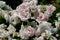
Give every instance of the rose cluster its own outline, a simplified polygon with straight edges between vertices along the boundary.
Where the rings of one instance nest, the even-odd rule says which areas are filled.
[[[38,0],[23,0],[23,3],[18,6],[17,7],[15,10],[14,10],[11,8],[9,6],[5,4],[5,2],[4,1],[0,1],[0,14],[1,16],[0,15],[1,19],[3,18],[4,19],[6,20],[6,23],[8,23],[8,25],[5,24],[4,22],[2,24],[0,24],[0,38],[1,38],[1,40],[3,39],[8,38],[8,40],[17,40],[16,38],[15,39],[13,38],[11,38],[16,36],[19,37],[19,40],[29,40],[31,38],[32,40],[45,40],[46,39],[46,40],[57,40],[57,38],[52,35],[57,31],[57,28],[59,28],[60,25],[60,17],[59,18],[60,14],[57,14],[57,17],[58,17],[58,22],[57,21],[55,22],[56,27],[52,26],[52,24],[50,22],[48,22],[48,20],[52,16],[52,14],[56,10],[56,7],[52,5],[38,5]],[[19,24],[19,26],[15,26]],[[11,37],[12,34],[12,37]],[[19,30],[17,31],[17,30]],[[19,28],[19,29],[18,28]]]

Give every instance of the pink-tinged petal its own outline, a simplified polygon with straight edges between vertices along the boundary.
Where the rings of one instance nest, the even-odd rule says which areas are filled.
[[[50,16],[51,15],[45,14],[44,13],[45,19],[46,20],[48,20]]]
[[[51,15],[56,9],[57,8],[52,5],[50,5],[46,7],[48,8],[47,9],[50,13]]]
[[[51,11],[53,11],[57,9],[52,5],[49,6],[49,7]]]
[[[38,14],[40,15],[36,18],[41,21],[42,20],[44,20],[45,16],[44,18],[44,14],[40,13],[42,14]]]
[[[29,36],[33,36],[35,33],[35,29],[33,27],[29,26],[25,29],[29,32],[27,33],[31,35]]]
[[[29,12],[23,12],[19,14],[19,18],[23,21],[25,21],[29,19],[31,15],[30,14]]]
[[[50,17],[52,14],[56,9],[53,5],[38,5],[37,8],[39,12],[45,13],[44,14],[48,14]],[[46,9],[46,10],[43,10],[43,9]],[[42,9],[42,10],[41,10]]]
[[[28,3],[23,3],[16,8],[17,13],[19,13],[23,11],[26,11],[28,8],[29,10]]]

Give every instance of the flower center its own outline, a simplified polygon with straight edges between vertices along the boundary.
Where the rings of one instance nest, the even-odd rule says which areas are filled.
[[[46,8],[42,8],[40,9],[43,14],[46,10]]]

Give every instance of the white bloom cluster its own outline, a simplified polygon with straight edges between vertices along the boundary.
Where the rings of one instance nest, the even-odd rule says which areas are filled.
[[[59,20],[55,21],[55,23],[56,29],[55,27],[56,31],[59,29],[60,25],[60,13],[57,13],[56,16],[58,19]]]
[[[23,39],[28,39],[29,36],[33,36],[35,33],[35,29],[33,27],[29,26],[26,28],[25,29],[23,25],[22,24],[21,29],[19,33],[20,37]]]
[[[7,25],[3,24],[0,24],[0,40],[5,40],[3,39],[7,37],[8,39],[9,40],[15,40],[17,39],[13,39],[9,36],[12,34],[13,34],[13,37],[17,35],[16,30],[17,29],[13,28],[15,27],[10,24],[8,28]]]
[[[0,27],[0,38],[1,38],[5,37],[9,35],[7,31],[5,29],[7,26],[3,24],[1,24]]]
[[[4,37],[7,37],[8,38],[8,40],[17,40],[17,39],[14,39],[10,37],[11,33],[13,35],[13,37],[16,36],[21,38],[21,40],[28,40],[31,36],[33,40],[44,40],[45,37],[46,39],[55,40],[55,39],[57,40],[55,37],[52,36],[52,34],[54,34],[54,32],[51,31],[57,30],[54,28],[53,27],[51,23],[47,22],[50,16],[51,17],[52,13],[57,9],[53,5],[37,5],[38,1],[37,0],[23,0],[23,3],[18,6],[17,7],[15,10],[12,10],[9,6],[7,7],[8,8],[8,10],[5,10],[1,8],[3,4],[3,7],[6,7],[7,5],[5,4],[5,2],[2,1],[0,1],[0,15],[2,15],[2,18],[4,18],[6,20],[6,23],[8,23],[8,26],[4,24],[0,24],[0,38],[4,38]],[[60,17],[59,18],[60,14],[57,14],[57,17],[58,17],[58,22],[56,21],[55,25],[56,25],[56,28],[58,28],[60,26]],[[17,24],[19,24],[19,26]],[[24,24],[26,24],[25,26]],[[19,31],[17,31],[18,29]],[[27,22],[25,23],[25,22]],[[5,6],[4,5],[5,5]],[[16,25],[17,25],[17,26]],[[54,30],[53,30],[54,29]]]
[[[46,20],[51,16],[55,9],[56,11],[56,8],[52,5],[35,5],[37,4],[37,0],[23,0],[23,3],[16,8],[16,11],[18,16],[22,21],[26,21],[27,20],[31,17],[31,12],[34,16],[34,17],[38,22],[42,20]],[[28,13],[28,14],[27,15],[27,13]],[[23,14],[25,15],[22,15]]]
[[[1,7],[5,6],[5,2],[1,1],[0,2],[0,7]]]

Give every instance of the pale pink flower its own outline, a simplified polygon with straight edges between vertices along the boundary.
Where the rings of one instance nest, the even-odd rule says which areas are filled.
[[[57,8],[52,5],[48,5],[50,6],[47,6],[47,10],[48,9],[50,13],[53,13],[56,9]]]
[[[48,5],[47,7],[46,5],[47,11],[44,13],[47,14],[49,15],[49,18],[56,9],[57,8],[52,5]]]
[[[45,19],[45,17],[43,13],[40,13],[37,18],[37,21],[40,21]]]
[[[40,19],[37,21],[41,20],[39,21],[44,20],[48,20],[49,18],[55,10],[56,8],[52,5],[38,5],[37,8],[39,15],[37,19]],[[41,13],[42,13],[42,14],[41,15]]]
[[[23,21],[25,21],[29,19],[31,15],[29,12],[22,12],[19,14],[19,18]]]
[[[21,29],[20,29],[19,33],[18,37],[19,36],[23,39],[28,39],[29,35],[26,33],[24,25],[21,25]]]
[[[37,7],[38,11],[44,13],[42,14],[46,14],[50,17],[52,14],[56,9],[53,5],[38,5]]]
[[[16,11],[18,13],[23,12],[21,11],[26,11],[27,10],[28,12],[29,8],[28,3],[22,3],[21,5],[17,6]]]
[[[24,30],[20,30],[19,35],[22,39],[28,39],[29,38],[29,34],[28,36],[27,31],[26,34]]]
[[[19,33],[20,37],[23,39],[28,39],[29,37],[34,35],[35,31],[35,29],[33,27],[29,26],[26,28],[21,28],[20,32]]]
[[[45,14],[44,13],[45,19],[46,20],[48,20],[50,16],[51,15]]]
[[[33,1],[29,2],[29,4],[30,8],[34,7],[35,8],[36,7],[36,3]]]
[[[27,33],[31,36],[33,36],[35,33],[35,29],[33,27],[29,26],[25,29]]]
[[[38,21],[47,21],[48,20],[50,16],[47,14],[39,13],[39,16],[37,18]]]

